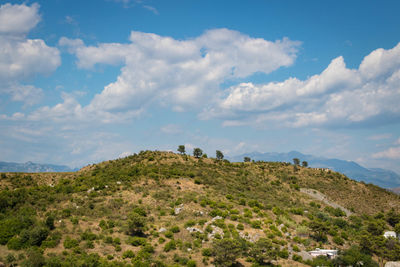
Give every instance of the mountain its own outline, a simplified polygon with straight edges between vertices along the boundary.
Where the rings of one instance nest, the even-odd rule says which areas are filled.
[[[364,266],[377,266],[372,259],[383,261],[400,259],[400,242],[393,239],[384,239],[381,232],[392,229],[400,220],[400,196],[374,185],[357,182],[336,171],[327,172],[312,168],[298,167],[283,162],[232,162],[210,158],[200,158],[168,152],[144,151],[137,154],[84,167],[76,172],[46,173],[0,173],[0,262],[6,261],[7,266],[106,266],[114,267],[151,266],[163,267],[196,266],[241,266],[245,267],[260,266],[302,267],[311,266],[336,266],[328,259],[312,258],[309,252],[318,248],[345,251],[351,249],[351,258],[338,255],[342,266],[350,266],[362,261]]]
[[[310,155],[306,155],[296,151],[292,151],[288,153],[278,153],[274,152],[268,153],[262,153],[256,152],[243,154],[229,158],[231,161],[238,162],[243,161],[243,157],[249,157],[253,160],[260,161],[292,162],[293,162],[293,158],[297,158],[301,161],[307,161],[309,167],[318,168],[328,168],[334,171],[340,172],[355,180],[374,184],[386,188],[391,188],[400,187],[400,175],[392,171],[379,168],[366,168],[361,166],[355,162],[337,159],[331,159],[322,157],[318,157]]]
[[[29,161],[25,163],[5,162],[0,162],[0,172],[25,172],[29,173],[48,172],[70,172],[78,170],[76,169],[71,169],[70,167],[62,165],[45,164],[41,164],[35,163]]]

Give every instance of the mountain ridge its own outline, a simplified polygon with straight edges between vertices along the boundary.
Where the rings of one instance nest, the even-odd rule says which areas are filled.
[[[298,158],[302,161],[307,161],[309,166],[309,167],[320,168],[327,168],[342,173],[355,180],[374,184],[386,188],[395,188],[400,187],[400,175],[393,171],[380,168],[366,168],[353,161],[342,160],[331,158],[319,157],[312,155],[303,154],[297,151],[291,151],[287,153],[271,152],[264,153],[256,152],[246,153],[228,158],[232,161],[238,162],[243,161],[243,157],[249,157],[254,160],[285,162],[292,162],[294,158]]]
[[[65,165],[48,164],[44,164],[36,163],[30,161],[23,163],[10,162],[6,162],[0,161],[0,172],[27,172],[31,173],[46,172],[70,172],[78,170],[77,168],[73,169]]]

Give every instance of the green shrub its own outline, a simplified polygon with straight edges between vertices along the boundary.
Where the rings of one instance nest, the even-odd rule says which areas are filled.
[[[186,264],[186,266],[191,267],[196,267],[197,265],[195,261],[193,260],[189,260]]]
[[[169,251],[177,249],[176,248],[176,242],[174,240],[170,240],[169,242],[165,244],[164,249],[165,252],[169,252]]]
[[[261,221],[259,220],[255,220],[251,222],[251,226],[256,229],[261,229]]]
[[[174,226],[170,228],[170,230],[172,233],[176,233],[180,232],[179,226]]]
[[[69,249],[74,248],[79,246],[79,244],[78,240],[74,239],[71,238],[67,236],[63,243],[64,248]]]
[[[302,257],[296,254],[293,254],[292,259],[292,260],[300,262],[302,261]]]
[[[184,226],[185,228],[194,226],[195,224],[196,226],[196,222],[194,220],[190,220],[188,221],[184,224]]]
[[[146,238],[142,237],[140,237],[134,236],[136,237],[131,237],[128,239],[128,243],[132,245],[133,246],[142,246],[146,244]]]
[[[202,256],[207,256],[208,257],[212,256],[212,250],[209,248],[206,248],[202,249]]]
[[[333,236],[333,242],[334,242],[339,245],[343,245],[344,244],[344,240],[340,237],[339,236],[335,236],[334,238]]]
[[[23,248],[24,246],[24,244],[22,242],[20,237],[15,236],[13,237],[9,240],[7,244],[7,248],[10,250],[19,250]]]
[[[124,259],[129,258],[134,258],[135,256],[133,251],[131,250],[127,250],[122,254],[122,258]]]
[[[289,254],[288,250],[284,249],[278,252],[278,256],[284,259],[288,259],[289,255]]]
[[[170,239],[173,238],[173,232],[169,231],[165,231],[167,232],[164,232],[165,237],[170,238]]]

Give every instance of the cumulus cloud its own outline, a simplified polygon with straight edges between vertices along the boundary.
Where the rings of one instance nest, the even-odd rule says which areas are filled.
[[[52,72],[60,65],[61,61],[59,52],[57,48],[47,46],[43,40],[39,39],[27,39],[26,34],[37,25],[40,20],[39,9],[39,4],[33,4],[29,6],[24,4],[19,5],[3,4],[0,9],[0,93],[6,93],[11,94],[12,100],[25,102],[25,104],[32,104],[37,103],[42,93],[42,89],[29,85],[20,84],[38,74],[47,74]]]
[[[348,69],[342,57],[335,58],[321,74],[312,76],[306,80],[300,80],[296,78],[290,78],[282,82],[273,82],[266,84],[243,83],[233,86],[226,91],[224,96],[219,99],[216,105],[206,109],[201,113],[200,118],[207,119],[216,117],[224,120],[223,124],[227,126],[250,124],[296,127],[328,125],[337,125],[344,126],[358,124],[373,120],[377,123],[384,123],[383,117],[391,119],[400,117],[400,108],[398,104],[400,100],[400,43],[390,50],[378,49],[366,56],[358,69]]]
[[[18,35],[25,34],[35,27],[40,20],[39,9],[39,5],[35,3],[30,6],[24,4],[20,5],[13,5],[8,3],[0,6],[0,34],[5,34]]]
[[[386,150],[376,153],[371,156],[374,158],[378,158],[395,159],[400,159],[400,147],[391,147]]]
[[[286,38],[273,42],[258,38],[254,38],[233,30],[223,29],[216,29],[207,31],[195,39],[179,40],[154,34],[132,31],[127,44],[113,43],[99,44],[95,46],[87,46],[79,39],[72,40],[64,37],[58,43],[76,55],[78,68],[91,69],[98,64],[122,64],[121,72],[116,81],[107,85],[101,93],[96,95],[86,108],[92,111],[110,113],[125,113],[144,108],[154,103],[164,106],[169,106],[176,111],[183,111],[189,108],[194,109],[203,107],[205,103],[212,104],[219,92],[221,83],[230,79],[246,77],[256,72],[269,73],[279,68],[293,64],[299,43]]]

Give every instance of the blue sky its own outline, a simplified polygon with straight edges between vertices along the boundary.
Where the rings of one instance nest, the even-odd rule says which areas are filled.
[[[179,144],[185,144],[189,153],[193,147],[200,147],[211,157],[217,149],[231,156],[247,152],[287,152],[293,150],[315,155],[356,161],[365,167],[381,167],[400,172],[400,34],[399,1],[184,1],[93,0],[78,1],[55,0],[51,1],[0,1],[0,161],[30,161],[63,164],[75,167],[127,155],[144,149],[175,150]]]

